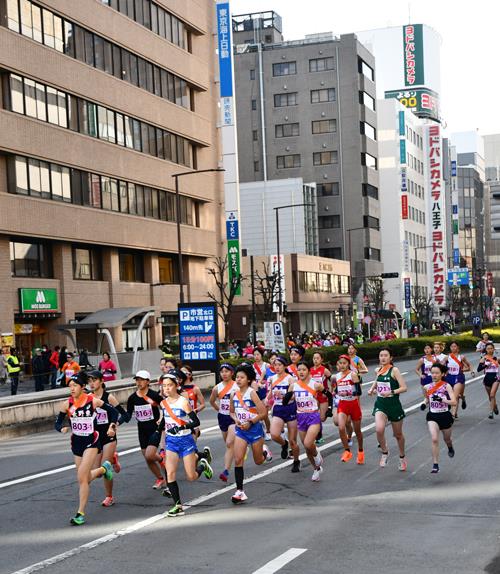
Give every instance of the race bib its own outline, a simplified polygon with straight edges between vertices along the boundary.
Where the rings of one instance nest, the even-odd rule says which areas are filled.
[[[438,413],[447,412],[449,408],[447,404],[443,402],[439,401],[430,400],[430,408],[431,412]]]
[[[104,410],[100,408],[97,408],[96,411],[97,415],[96,416],[96,421],[98,425],[103,425],[108,424],[109,420],[108,417],[108,413]]]
[[[236,413],[237,417],[240,422],[245,422],[253,418],[253,413],[250,412],[242,409],[237,409]]]
[[[70,418],[72,433],[77,436],[88,436],[94,433],[94,417],[73,417]]]
[[[448,368],[448,373],[451,375],[458,375],[460,370],[458,365],[455,364],[455,365],[450,364]]]
[[[220,414],[229,415],[230,413],[230,399],[228,398],[222,398],[221,400],[220,398],[219,410]]]
[[[390,382],[385,382],[377,381],[377,394],[379,397],[386,398],[381,395],[384,393],[392,392]]]
[[[300,412],[316,412],[317,408],[316,402],[312,398],[306,397],[296,397],[297,411]]]
[[[145,405],[135,405],[134,410],[137,421],[141,422],[145,422],[149,421],[154,420],[153,410],[151,404]]]

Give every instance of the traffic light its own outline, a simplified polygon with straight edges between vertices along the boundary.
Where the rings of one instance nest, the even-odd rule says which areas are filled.
[[[391,272],[389,273],[383,273],[379,276],[383,279],[393,278],[397,278],[399,277],[399,273],[397,272]]]

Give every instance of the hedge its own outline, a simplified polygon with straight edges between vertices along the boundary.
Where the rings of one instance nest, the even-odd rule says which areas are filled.
[[[455,336],[444,336],[420,337],[367,343],[356,345],[358,350],[358,354],[363,360],[377,359],[381,348],[387,347],[391,349],[395,358],[401,358],[407,356],[423,355],[425,345],[429,343],[432,345],[435,341],[441,341],[445,343],[446,347],[445,352],[449,351],[449,345],[451,341],[457,341],[462,352],[466,352],[475,351],[478,339],[470,334],[463,334]],[[330,347],[323,347],[321,350],[325,363],[329,363],[334,364],[340,355],[346,353],[346,347],[338,345]],[[495,342],[500,342],[500,329],[492,330],[488,331]],[[235,366],[243,362],[248,362],[248,358],[228,359],[228,361]],[[312,363],[312,356],[317,349],[307,349],[305,357],[308,362]]]

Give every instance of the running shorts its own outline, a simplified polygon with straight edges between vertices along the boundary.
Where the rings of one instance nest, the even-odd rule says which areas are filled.
[[[316,425],[321,425],[321,419],[319,411],[311,413],[297,413],[298,430],[305,432],[309,429],[310,426]]]
[[[296,405],[295,401],[286,405],[274,405],[272,413],[272,417],[277,417],[281,419],[286,423],[294,421],[297,419]]]
[[[264,431],[262,425],[260,421],[251,425],[250,429],[246,430],[241,429],[237,425],[235,428],[235,436],[240,438],[247,442],[250,445],[258,441],[264,437]]]
[[[96,430],[92,435],[87,436],[83,436],[71,435],[71,449],[74,456],[81,457],[83,456],[84,451],[90,448],[97,448],[100,452],[101,448],[99,438],[99,434]]]
[[[350,401],[346,400],[340,400],[338,407],[338,414],[342,413],[348,416],[351,416],[352,421],[358,421],[362,419],[362,412],[360,406],[359,400],[354,400]]]
[[[390,422],[397,422],[403,419],[405,415],[403,408],[398,397],[389,397],[385,398],[381,397],[377,397],[374,406],[372,414],[375,415],[376,412],[381,412],[385,414]]]
[[[426,416],[426,420],[436,422],[438,425],[440,430],[444,430],[449,429],[453,425],[454,421],[453,417],[450,411],[440,413],[436,413],[428,412]]]
[[[173,436],[166,434],[166,445],[165,447],[166,451],[170,451],[175,453],[181,458],[191,454],[197,452],[196,442],[195,441],[192,434],[181,436]]]
[[[219,413],[218,412],[218,417],[217,415],[219,427],[222,432],[227,432],[230,426],[235,424],[235,423],[231,416]]]

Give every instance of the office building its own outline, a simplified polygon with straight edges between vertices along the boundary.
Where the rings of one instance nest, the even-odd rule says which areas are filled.
[[[132,347],[140,320],[148,315],[139,345],[144,348],[157,348],[176,326],[176,311],[179,294],[174,173],[217,167],[221,153],[218,138],[218,98],[213,80],[217,73],[213,28],[215,8],[211,0],[176,2],[168,0],[95,0],[63,1],[0,0],[0,70],[1,74],[0,145],[0,277],[3,291],[0,301],[0,328],[3,333],[16,331],[23,355],[40,343],[73,345],[73,325],[98,310],[128,308],[117,320],[98,321],[85,331],[77,330],[76,345],[95,349],[98,329],[109,327],[118,351]],[[180,221],[187,300],[207,299],[207,261],[220,253],[222,182],[218,173],[180,177]]]
[[[487,272],[491,274],[491,287],[487,287],[497,299],[500,295],[500,134],[483,135],[485,154],[485,169],[487,186],[486,190],[489,200],[488,205],[489,209],[486,228],[487,243],[486,247],[487,251]]]
[[[316,184],[318,212],[318,247],[320,256],[335,259],[352,260],[354,292],[358,294],[364,278],[381,272],[380,214],[379,197],[375,72],[375,61],[371,53],[359,43],[354,34],[336,37],[331,34],[311,35],[299,40],[283,41],[281,18],[274,11],[233,16],[233,29],[240,182],[255,182],[297,178]]]

